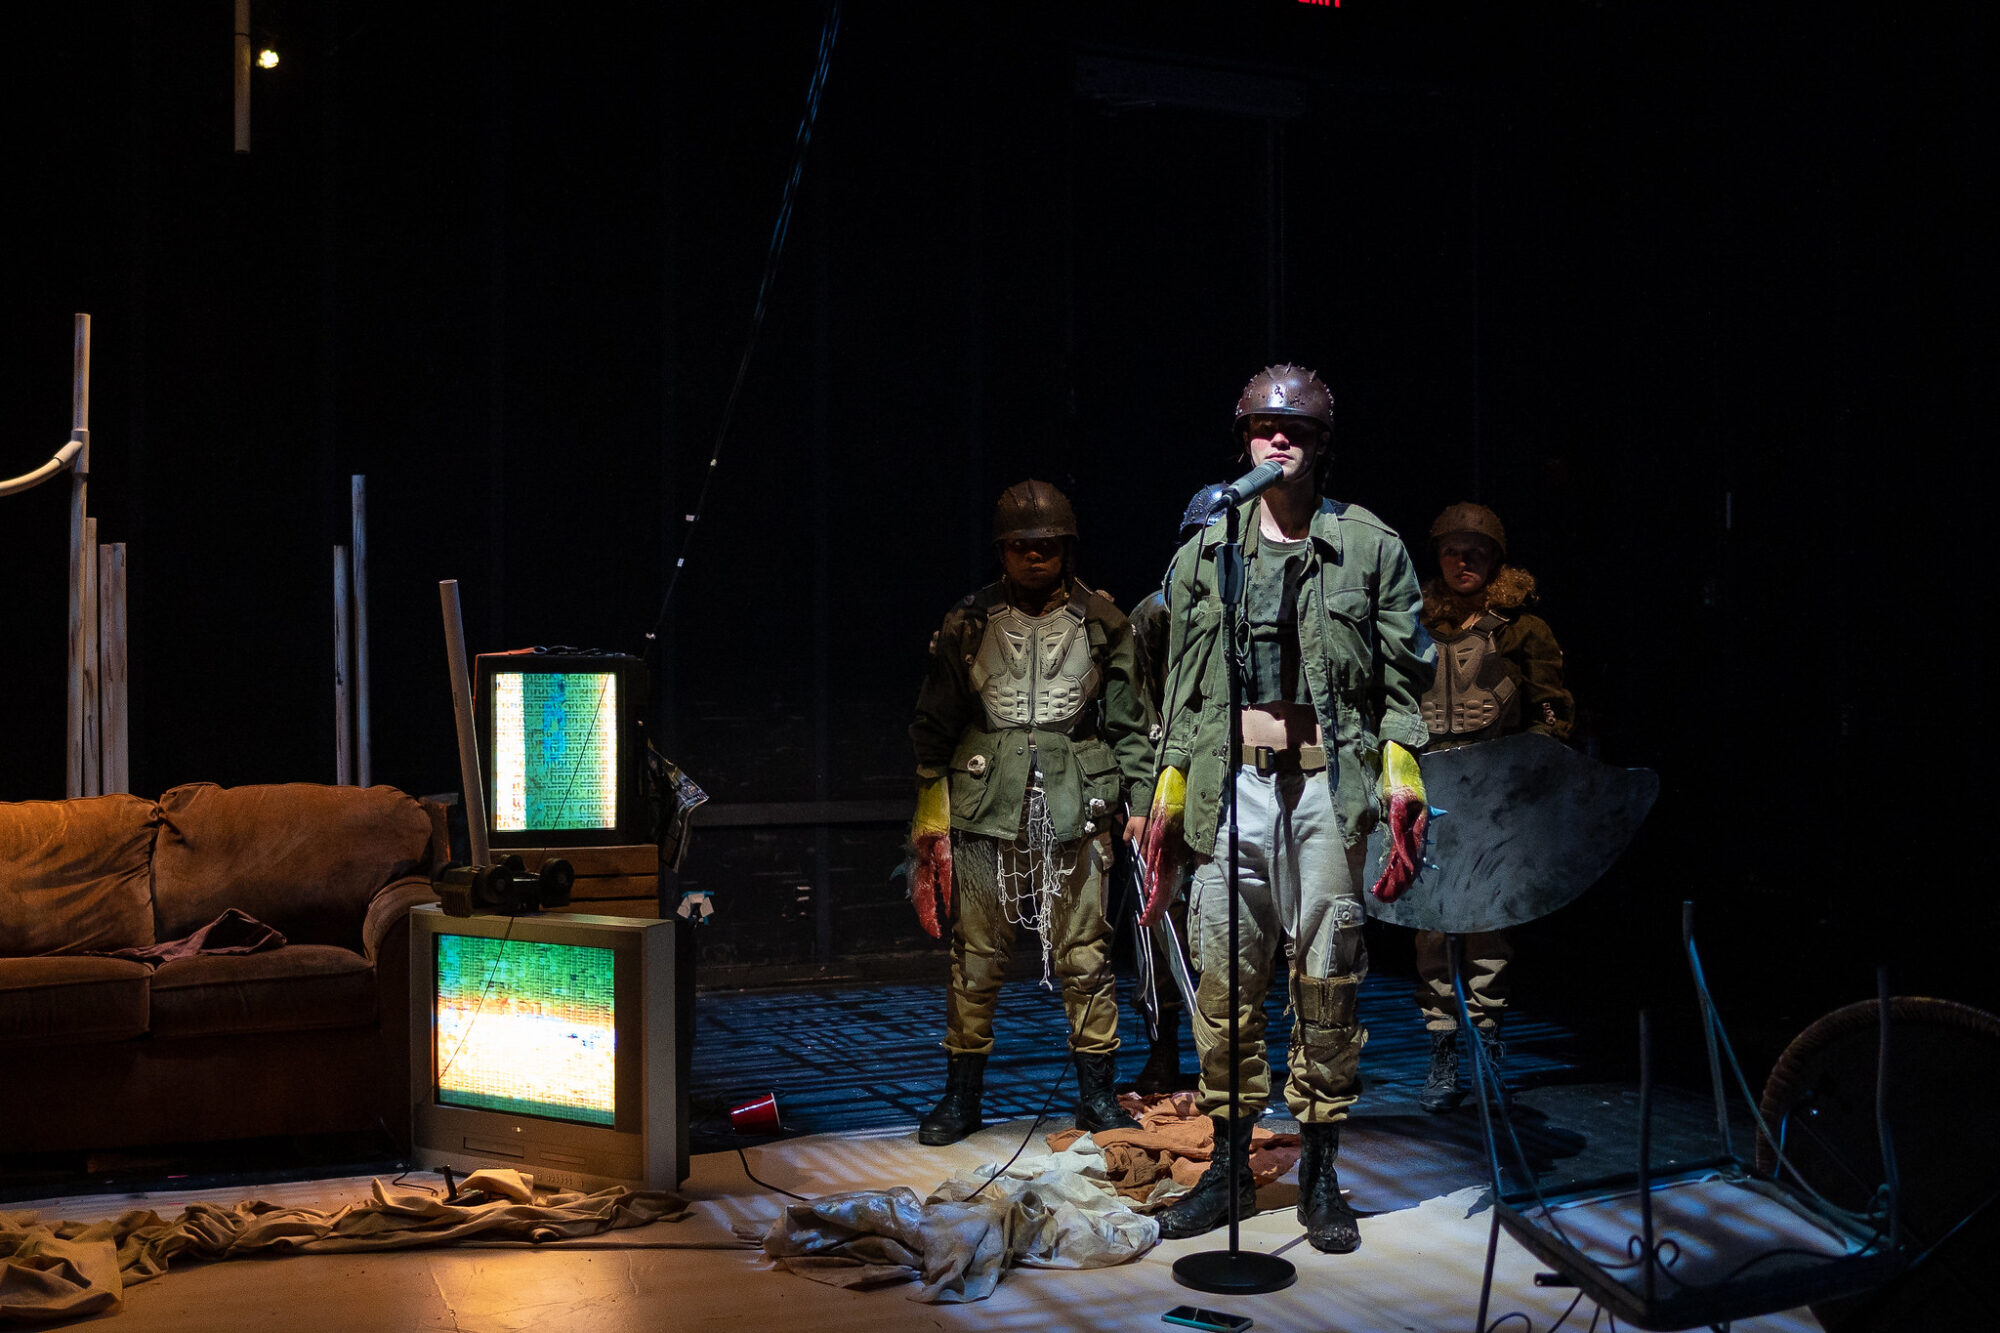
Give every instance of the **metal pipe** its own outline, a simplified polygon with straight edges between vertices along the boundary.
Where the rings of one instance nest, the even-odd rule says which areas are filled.
[[[486,810],[474,729],[474,715],[457,580],[443,580],[439,584],[459,750],[463,799],[472,863],[481,867],[490,864]]]
[[[367,579],[366,512],[366,477],[354,474],[351,478],[352,519],[351,558],[351,584],[353,611],[353,679],[355,767],[357,784],[363,787],[372,786],[372,757],[370,735],[371,713]]]
[[[127,606],[126,543],[113,543],[98,547],[99,681],[101,757],[100,786],[102,794],[130,792],[127,650],[128,629]]]
[[[334,669],[334,709],[336,765],[336,785],[353,786],[353,759],[350,740],[352,720],[348,684],[352,671],[351,648],[348,629],[349,615],[348,548],[336,544],[333,548]]]
[[[64,444],[46,463],[31,471],[12,478],[0,480],[0,497],[26,491],[54,477],[70,466],[82,449],[82,440],[72,439]]]

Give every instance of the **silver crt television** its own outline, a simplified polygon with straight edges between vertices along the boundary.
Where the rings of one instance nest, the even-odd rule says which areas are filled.
[[[533,1176],[537,1184],[592,1191],[612,1186],[673,1190],[688,1174],[688,1116],[676,1058],[674,922],[574,914],[453,917],[428,904],[411,911],[411,1076],[414,1153],[418,1166],[459,1170],[508,1165]]]

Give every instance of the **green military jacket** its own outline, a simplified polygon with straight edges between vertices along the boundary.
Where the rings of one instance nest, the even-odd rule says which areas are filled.
[[[1350,847],[1365,838],[1377,818],[1381,747],[1390,740],[1417,751],[1429,738],[1418,705],[1433,676],[1437,651],[1420,620],[1421,596],[1412,560],[1394,530],[1360,506],[1323,499],[1309,526],[1306,569],[1296,600],[1301,657],[1300,673],[1333,759],[1329,776],[1344,840]],[[1183,835],[1196,853],[1214,854],[1228,773],[1229,691],[1215,568],[1219,535],[1211,529],[1196,534],[1178,551],[1165,588],[1170,622],[1159,768],[1181,767],[1188,777]],[[1240,509],[1246,559],[1260,544],[1256,501]]]
[[[1011,725],[989,730],[986,710],[968,675],[987,629],[987,608],[1005,599],[1004,586],[997,582],[963,599],[947,615],[933,642],[910,733],[921,779],[947,774],[953,829],[1012,841],[1019,835],[1027,783],[1032,767],[1039,764],[1055,838],[1063,842],[1084,836],[1092,799],[1104,802],[1104,816],[1096,820],[1097,832],[1105,830],[1122,805],[1142,814],[1151,803],[1156,713],[1142,683],[1132,632],[1126,618],[1107,597],[1071,579],[1067,587],[1070,601],[1082,599],[1085,632],[1101,683],[1090,721],[1070,732]]]

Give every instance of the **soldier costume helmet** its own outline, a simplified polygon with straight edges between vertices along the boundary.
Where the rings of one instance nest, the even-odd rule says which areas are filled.
[[[1471,533],[1493,542],[1504,559],[1507,550],[1504,528],[1497,514],[1487,507],[1472,502],[1461,502],[1446,508],[1436,519],[1430,529],[1430,536],[1434,543],[1453,533]]]
[[[1060,490],[1048,483],[1032,479],[1015,485],[1004,491],[996,506],[993,523],[993,540],[997,543],[1013,539],[1060,537],[1074,539],[1077,535],[1076,521],[1070,503]]]
[[[1333,427],[1333,398],[1328,388],[1311,370],[1287,363],[1268,367],[1253,377],[1246,386],[1235,409],[1235,422],[1239,439],[1243,439],[1248,418],[1254,415],[1302,417],[1316,421],[1329,436]]]

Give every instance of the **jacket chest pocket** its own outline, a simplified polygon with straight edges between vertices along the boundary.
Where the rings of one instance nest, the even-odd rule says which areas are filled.
[[[1366,687],[1373,677],[1373,640],[1374,602],[1366,588],[1328,588],[1324,595],[1324,616],[1320,618],[1321,632],[1324,636],[1324,659],[1336,694],[1345,699],[1355,699]]]

